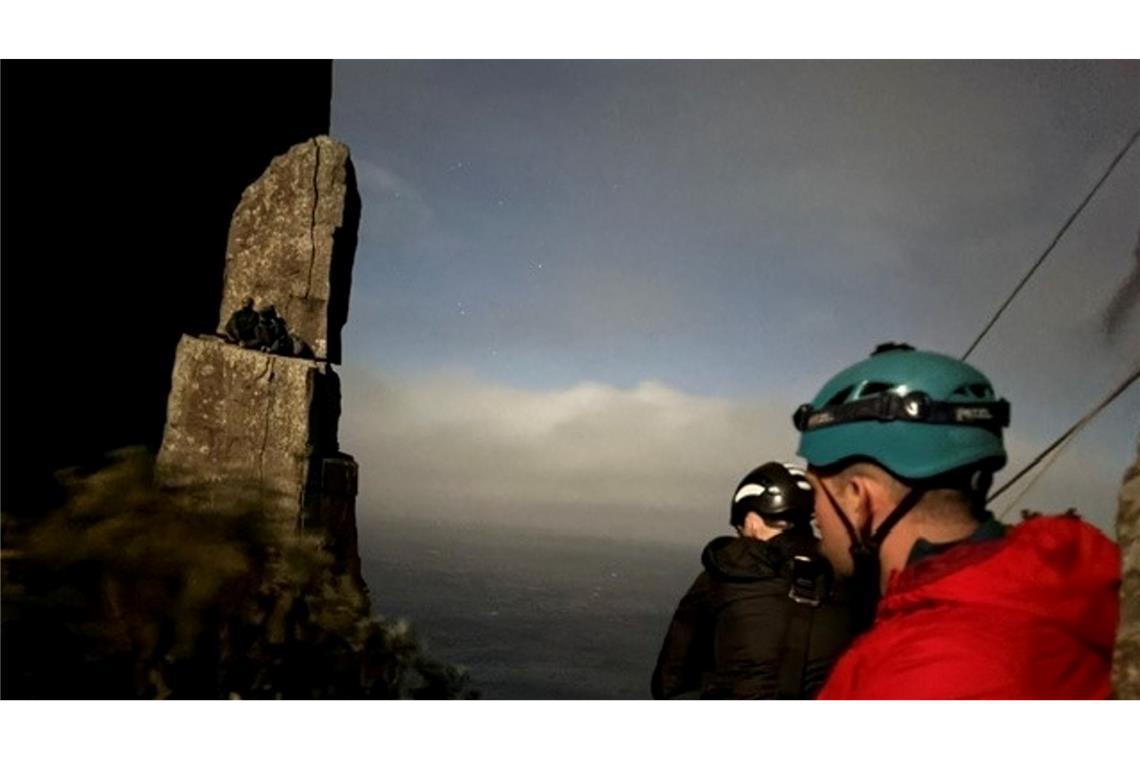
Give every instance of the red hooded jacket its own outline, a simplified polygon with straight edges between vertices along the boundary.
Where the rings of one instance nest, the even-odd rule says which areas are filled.
[[[1119,615],[1120,549],[1093,527],[1075,517],[1034,517],[1009,530],[1003,538],[961,545],[910,565],[891,578],[871,629],[857,639],[839,661],[818,698],[825,699],[1070,699],[1110,697],[1110,664]]]

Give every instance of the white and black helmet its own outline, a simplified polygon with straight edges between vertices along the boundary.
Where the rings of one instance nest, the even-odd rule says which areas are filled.
[[[749,512],[754,512],[767,524],[780,528],[799,527],[806,528],[810,523],[814,505],[812,488],[802,467],[792,463],[769,462],[751,470],[735,489],[731,504],[730,525],[740,528]]]

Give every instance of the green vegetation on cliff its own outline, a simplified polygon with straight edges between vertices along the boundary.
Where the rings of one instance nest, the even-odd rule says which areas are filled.
[[[5,516],[3,578],[3,697],[16,698],[450,698],[475,696],[463,670],[426,657],[408,624],[371,616],[366,593],[348,576],[333,571],[330,557],[315,543],[238,496],[223,509],[204,510],[151,486],[152,460],[144,450],[128,449],[112,453],[108,466],[93,472],[66,471],[59,476],[69,495],[65,505],[33,520]]]

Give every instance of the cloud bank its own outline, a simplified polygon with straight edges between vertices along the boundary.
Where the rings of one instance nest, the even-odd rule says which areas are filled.
[[[438,522],[443,530],[472,526],[515,526],[571,534],[696,545],[728,529],[728,502],[734,486],[749,469],[769,459],[794,459],[796,436],[789,419],[795,401],[775,398],[731,399],[687,394],[650,380],[626,389],[587,381],[557,390],[528,390],[490,383],[462,373],[438,373],[415,379],[388,376],[350,367],[343,371],[342,447],[361,463],[361,490],[358,509],[367,554],[367,534],[391,517],[414,517]],[[1018,507],[1052,512],[1074,506],[1105,531],[1111,531],[1117,487],[1131,451],[1105,450],[1091,427],[1038,483]],[[1007,439],[1013,462],[998,478],[999,484],[1047,443],[1015,434]]]
[[[345,414],[341,424],[343,447],[361,462],[361,495],[358,509],[363,523],[379,515],[404,515],[459,523],[490,522],[590,534],[693,543],[695,536],[727,530],[729,498],[737,482],[751,467],[769,459],[794,457],[795,441],[788,404],[773,400],[737,401],[686,394],[650,380],[626,389],[586,381],[561,390],[535,391],[485,383],[462,374],[436,374],[415,382],[348,369],[343,376]]]

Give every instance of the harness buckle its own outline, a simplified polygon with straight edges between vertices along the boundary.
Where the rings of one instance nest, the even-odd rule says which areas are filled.
[[[798,604],[804,604],[813,607],[819,607],[826,595],[826,576],[824,568],[820,562],[804,555],[795,555],[791,561],[791,576],[788,597]]]

